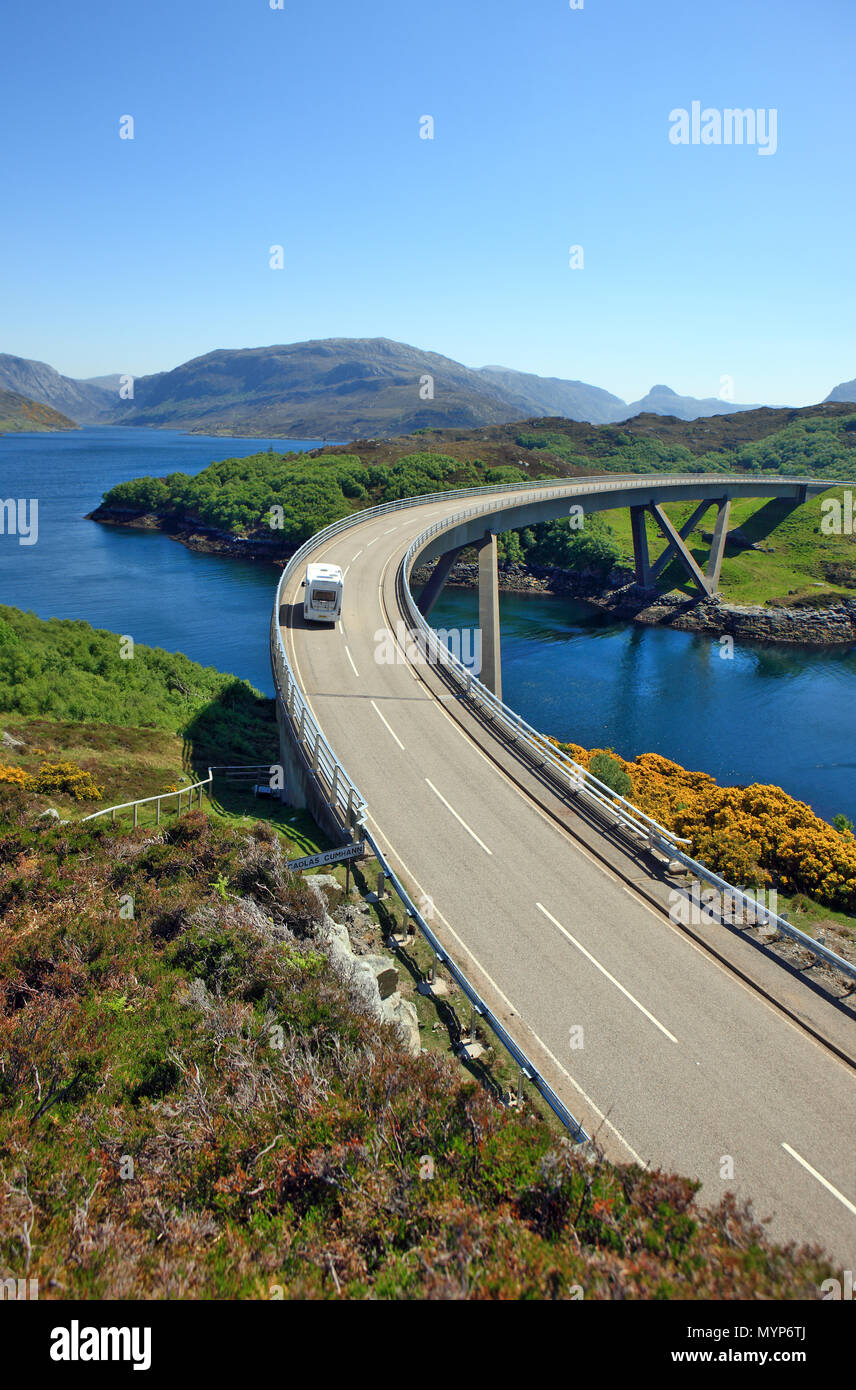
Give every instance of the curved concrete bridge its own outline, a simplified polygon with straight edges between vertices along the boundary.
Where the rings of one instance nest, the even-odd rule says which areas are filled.
[[[618,478],[611,476],[539,487],[440,495],[350,519],[309,542],[284,572],[272,626],[272,648],[288,790],[339,835],[363,818],[444,946],[577,1117],[615,1159],[666,1167],[699,1179],[710,1203],[729,1190],[751,1199],[778,1238],[820,1241],[850,1269],[856,1256],[856,1090],[853,1069],[795,1022],[822,1008],[802,983],[719,924],[687,933],[668,918],[669,887],[638,823],[600,815],[597,805],[559,784],[546,743],[541,767],[498,730],[488,704],[474,705],[412,638],[414,617],[405,580],[414,564],[439,557],[437,576],[421,601],[428,610],[454,553],[464,544],[480,545],[480,610],[490,678],[499,691],[495,534],[583,509],[634,507],[638,571],[652,568],[644,546],[644,508],[654,511],[671,551],[688,563],[682,536],[663,518],[662,503],[682,499],[718,507],[711,561],[696,582],[713,587],[717,580],[730,501],[736,497],[777,497],[794,504],[829,488],[829,482],[706,475]],[[300,582],[308,558],[339,564],[346,575],[343,619],[335,628],[308,626],[303,621]],[[777,992],[784,1009],[764,996]]]

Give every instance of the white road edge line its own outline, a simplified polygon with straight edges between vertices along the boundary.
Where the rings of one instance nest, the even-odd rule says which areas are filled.
[[[359,674],[349,650],[347,644],[345,644],[344,649],[355,675],[359,680]]]
[[[391,727],[373,699],[370,703],[380,719],[401,750],[405,751],[403,744]]]
[[[674,1035],[652,1014],[578,941],[572,936],[540,902],[536,902],[536,906],[571,943],[636,1007],[668,1038],[674,1043],[678,1041]]]
[[[426,776],[425,781],[429,787],[447,808],[466,831],[487,854],[493,856],[491,851],[438,790]]]
[[[800,1164],[824,1187],[846,1207],[852,1214],[856,1216],[856,1205],[847,1198],[832,1184],[825,1178],[791,1147],[788,1143],[782,1142],[782,1148]]]

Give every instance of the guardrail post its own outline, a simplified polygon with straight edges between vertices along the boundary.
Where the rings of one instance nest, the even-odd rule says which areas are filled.
[[[134,808],[133,825],[135,829],[138,825],[138,803],[134,802]]]
[[[158,796],[156,804],[156,825],[160,825],[161,809],[161,798]]]
[[[320,730],[316,731],[312,759],[312,769],[317,774],[319,765],[320,743]]]
[[[338,785],[339,769],[338,764],[334,763],[332,779],[330,800],[332,808],[335,814],[337,805],[338,793]]]

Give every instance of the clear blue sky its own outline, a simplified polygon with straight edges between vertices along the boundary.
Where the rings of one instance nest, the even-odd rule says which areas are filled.
[[[495,363],[593,382],[632,401],[658,381],[690,395],[717,395],[722,374],[733,376],[737,401],[808,404],[856,373],[854,268],[856,101],[856,5],[850,0],[588,0],[576,11],[564,0],[286,0],[280,12],[263,0],[143,0],[135,3],[9,0],[2,23],[4,70],[0,99],[5,195],[0,231],[0,350],[42,359],[71,375],[158,371],[210,350],[333,336],[386,336],[447,354],[473,366]],[[765,158],[753,147],[675,146],[669,142],[669,113],[696,100],[711,108],[750,107],[778,110],[778,151]],[[268,247],[285,247],[285,270],[268,268]],[[585,269],[568,268],[569,245],[584,246]],[[419,117],[435,117],[434,142],[419,139]],[[119,140],[119,119],[134,116],[135,140]]]

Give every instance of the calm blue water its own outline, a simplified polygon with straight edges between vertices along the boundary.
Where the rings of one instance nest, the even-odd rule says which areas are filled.
[[[32,610],[41,617],[82,618],[96,626],[132,636],[135,641],[180,651],[199,662],[244,677],[265,693],[272,694],[267,628],[279,571],[270,562],[237,561],[195,553],[161,533],[135,532],[83,520],[114,483],[144,475],[162,476],[172,471],[199,472],[212,461],[259,452],[272,443],[283,450],[309,450],[322,441],[218,438],[141,428],[89,428],[65,433],[0,436],[0,497],[39,497],[39,538],[35,545],[22,547],[14,536],[0,535],[0,602]]]
[[[851,743],[856,702],[856,649],[819,651],[737,645],[733,662],[721,660],[717,641],[677,631],[616,624],[580,604],[557,598],[501,596],[504,697],[538,728],[586,746],[611,746],[626,757],[653,750],[729,783],[773,782],[812,804],[825,817],[842,810],[856,820],[856,754]],[[279,570],[271,564],[199,555],[161,534],[121,530],[82,520],[114,483],[145,474],[160,476],[175,470],[197,472],[213,460],[253,453],[267,447],[310,449],[319,441],[221,439],[153,429],[89,429],[62,434],[0,436],[0,498],[39,497],[39,541],[22,547],[14,536],[0,536],[0,601],[49,617],[78,618],[246,678],[271,694],[267,625]],[[475,594],[448,589],[431,615],[439,627],[467,626],[475,621]]]
[[[725,784],[773,783],[810,804],[826,819],[842,810],[856,821],[856,748],[853,713],[856,702],[856,646],[842,650],[735,644],[733,660],[722,660],[718,642],[698,634],[615,623],[582,604],[559,598],[502,594],[501,603],[503,697],[535,727],[586,747],[610,746],[627,759],[649,750],[658,752],[689,768],[707,771]],[[447,588],[431,614],[435,627],[471,627],[477,618],[475,593]]]

